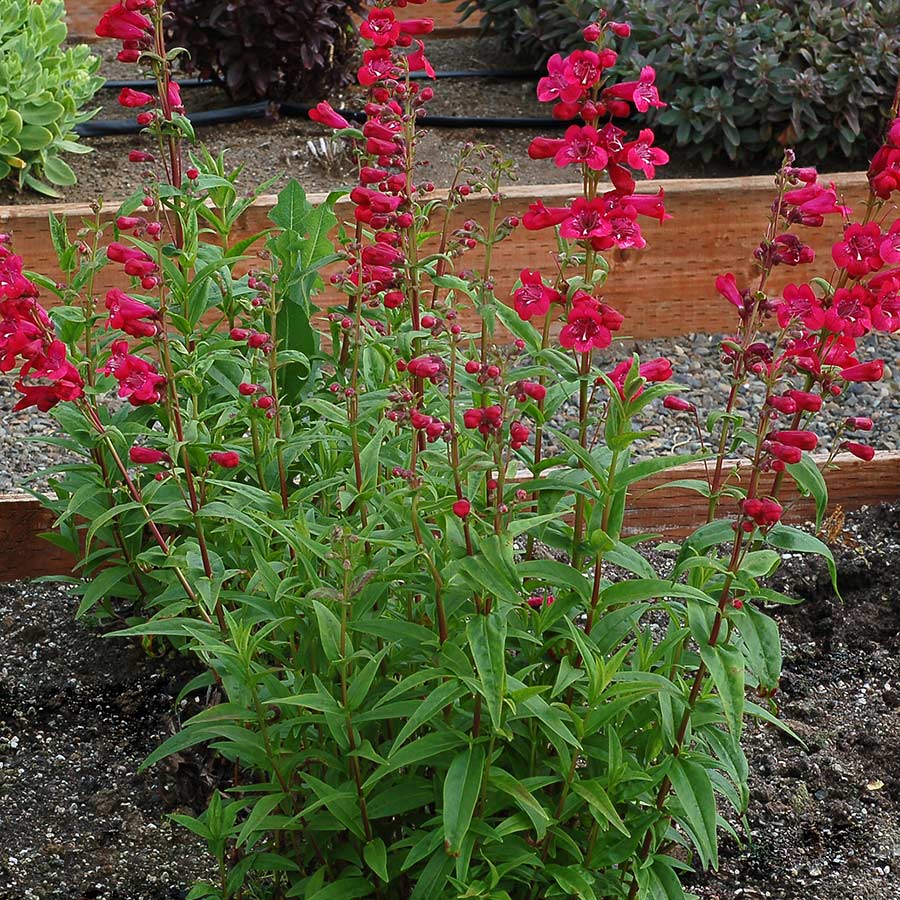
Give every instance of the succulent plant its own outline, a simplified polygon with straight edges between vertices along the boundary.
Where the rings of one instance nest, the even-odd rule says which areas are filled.
[[[59,154],[89,152],[89,148],[79,143],[73,127],[90,118],[95,112],[82,110],[104,82],[96,75],[100,62],[85,45],[63,48],[67,34],[64,0],[0,0],[0,180],[12,178],[19,188],[28,187],[53,197],[60,196],[56,188],[75,184],[75,174]]]
[[[689,155],[743,160],[779,155],[783,145],[792,145],[807,158],[842,157],[858,163],[877,143],[900,71],[900,0],[606,0],[449,0],[465,11],[483,10],[485,23],[526,60],[539,66],[551,53],[581,45],[580,29],[601,11],[631,24],[633,32],[620,57],[629,61],[629,76],[644,64],[656,67],[659,92],[670,106],[650,117],[659,139],[683,146]]]

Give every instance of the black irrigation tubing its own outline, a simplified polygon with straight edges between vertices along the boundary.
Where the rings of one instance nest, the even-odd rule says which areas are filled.
[[[249,119],[265,118],[273,110],[285,118],[307,118],[312,107],[287,103],[275,104],[260,102],[252,104],[191,113],[190,120],[194,126],[204,126],[237,122]],[[556,129],[569,127],[574,122],[545,117],[484,117],[429,115],[422,120],[425,127],[462,128]],[[114,119],[85,122],[75,127],[75,131],[82,137],[99,137],[136,134],[143,130],[133,119]],[[350,121],[365,122],[365,113],[353,110],[336,110]]]
[[[455,70],[436,72],[435,79],[444,79],[477,78],[503,80],[535,80],[539,77],[538,73],[530,70],[516,69],[502,69],[498,70],[484,69],[475,70]],[[138,90],[155,87],[156,82],[151,80],[117,80],[113,79],[105,81],[104,88],[118,90],[124,88],[130,88]],[[181,87],[187,88],[216,86],[220,83],[211,79],[193,78],[180,81]],[[409,75],[414,80],[421,80],[429,77],[423,72],[414,72]]]

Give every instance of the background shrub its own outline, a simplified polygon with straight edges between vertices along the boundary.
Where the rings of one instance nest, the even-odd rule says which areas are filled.
[[[274,99],[316,93],[347,80],[348,65],[356,43],[351,16],[362,8],[360,0],[186,0],[167,0],[166,9],[169,14],[169,44],[186,47],[190,54],[185,63],[185,69],[219,81],[233,100]]]
[[[740,161],[765,155],[779,156],[783,145],[795,146],[803,156],[821,159],[836,154],[858,162],[876,144],[900,69],[900,2],[896,0],[773,0],[763,3],[735,0],[613,0],[600,4],[586,0],[464,0],[461,9],[484,11],[487,23],[528,62],[537,66],[553,53],[580,45],[580,29],[604,8],[611,17],[632,23],[632,37],[621,50],[632,71],[647,63],[656,67],[658,89],[670,106],[650,116],[661,140],[675,142],[706,161],[720,155]]]
[[[87,153],[90,149],[77,143],[74,126],[89,119],[95,112],[82,110],[104,82],[96,74],[100,61],[83,45],[63,49],[67,34],[64,0],[44,0],[43,4],[28,0],[0,0],[0,180],[12,178],[20,189],[26,186],[52,196],[60,195],[51,185],[70,186],[76,182],[75,172],[60,158],[59,153]]]

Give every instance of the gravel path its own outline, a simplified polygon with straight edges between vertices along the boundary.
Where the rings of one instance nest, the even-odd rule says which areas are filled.
[[[848,415],[872,415],[876,427],[865,439],[880,450],[897,450],[900,446],[900,335],[871,334],[861,342],[861,358],[881,357],[886,363],[884,380],[877,384],[855,384],[850,386],[849,396],[827,405],[815,425],[826,449],[834,426]],[[697,334],[675,339],[618,342],[600,355],[600,365],[607,371],[636,350],[644,360],[666,355],[672,361],[676,381],[688,387],[683,396],[695,402],[703,417],[717,407],[729,391],[718,363],[718,348],[721,337]],[[27,477],[40,470],[66,461],[66,453],[59,448],[43,443],[39,439],[55,432],[52,418],[33,409],[16,413],[11,411],[18,397],[9,378],[0,379],[0,493],[21,491]],[[643,456],[662,451],[690,452],[700,448],[689,416],[668,413],[660,420],[652,409],[646,421],[664,424],[657,436],[637,444],[634,450]],[[561,408],[553,423],[554,427],[563,427],[577,417],[577,403],[570,401]],[[762,397],[761,385],[754,385],[750,392],[756,409]],[[37,479],[33,485],[38,489],[46,487],[46,479]],[[740,398],[738,407],[746,408],[747,398]],[[855,404],[850,397],[859,397]]]

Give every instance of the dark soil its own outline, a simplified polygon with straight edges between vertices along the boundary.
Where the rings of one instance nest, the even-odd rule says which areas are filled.
[[[247,190],[269,178],[278,178],[271,192],[291,178],[299,179],[307,191],[328,191],[352,181],[349,159],[322,158],[321,144],[330,142],[326,129],[303,118],[258,119],[197,129],[197,136],[215,154],[226,149],[231,165],[246,165],[240,185]],[[440,187],[449,185],[459,149],[465,141],[495,144],[506,158],[517,159],[519,180],[526,184],[566,183],[575,180],[571,168],[558,168],[549,160],[529,160],[526,149],[535,135],[545,132],[539,127],[510,129],[474,127],[426,129],[417,156],[428,161],[427,178]],[[440,79],[434,84],[435,96],[428,108],[432,115],[549,118],[551,108],[535,99],[535,80],[465,79]],[[129,149],[146,147],[147,138],[136,135],[83,139],[95,152],[65,157],[78,176],[78,184],[64,190],[63,202],[90,202],[102,196],[108,200],[127,198],[137,187],[140,168],[126,162]],[[497,40],[488,37],[430,41],[427,53],[438,71],[521,69],[521,64],[500,48]],[[671,164],[658,170],[658,178],[741,176],[772,173],[777,166],[775,158],[750,165],[720,161],[707,164],[675,153]],[[233,105],[225,93],[215,87],[185,88],[183,94],[188,114]],[[360,109],[364,102],[357,88],[351,87],[327,97],[296,98],[296,102],[310,104],[326,98],[337,108]],[[112,46],[98,45],[105,62],[101,72],[106,78],[133,79],[139,76],[133,67],[116,63]],[[131,118],[116,102],[116,91],[102,90],[94,100],[101,110],[97,118]],[[0,204],[48,203],[47,197],[28,191],[18,194],[7,184],[0,184]],[[823,171],[840,171],[853,167],[837,159]]]
[[[104,637],[74,620],[75,603],[62,588],[22,583],[0,587],[0,622],[4,636],[0,678],[0,900],[173,900],[211,865],[203,845],[165,817],[173,810],[200,812],[217,777],[201,757],[179,755],[146,774],[136,774],[141,760],[193,710],[175,705],[176,694],[193,672],[182,659],[149,657],[138,644]],[[789,558],[780,588],[804,599],[803,605],[779,609],[786,661],[779,699],[780,717],[805,741],[805,748],[771,726],[749,726],[746,741],[751,771],[750,837],[745,847],[724,839],[719,873],[693,876],[691,890],[705,900],[900,900],[900,576],[895,568],[900,550],[900,507],[879,507],[850,516],[832,544],[838,563],[843,603],[833,595],[823,566],[806,556]]]
[[[805,601],[802,605],[783,609],[780,618],[785,664],[778,701],[780,717],[807,744],[806,749],[770,726],[750,726],[745,741],[751,770],[750,843],[744,849],[727,839],[721,851],[720,872],[695,879],[692,888],[704,900],[900,900],[900,576],[896,567],[900,552],[900,508],[894,505],[851,516],[834,547],[843,602],[834,597],[823,565],[798,556],[787,562],[782,590]]]
[[[0,632],[3,636],[0,663],[0,900],[172,900],[184,896],[180,889],[207,872],[209,864],[204,843],[166,817],[169,811],[200,812],[207,802],[210,778],[196,761],[178,756],[148,773],[138,774],[139,763],[193,711],[175,706],[175,697],[194,672],[182,658],[151,658],[134,642],[103,638],[96,630],[75,621],[77,602],[56,586],[20,583],[0,586]]]

